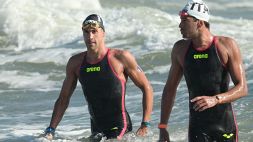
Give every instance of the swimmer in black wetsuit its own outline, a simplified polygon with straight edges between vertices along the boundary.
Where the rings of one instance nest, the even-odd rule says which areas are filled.
[[[104,41],[105,31],[101,17],[95,14],[91,14],[85,19],[82,26],[84,40],[87,47],[87,51],[78,54],[71,57],[68,62],[66,70],[66,77],[64,81],[60,95],[55,104],[50,126],[45,131],[45,137],[52,140],[55,129],[61,120],[68,105],[72,94],[76,86],[78,80],[80,81],[86,101],[87,101],[90,115],[91,129],[92,134],[90,138],[99,139],[104,136],[108,139],[114,138],[121,139],[124,134],[132,130],[132,126],[131,121],[125,106],[126,83],[129,76],[136,86],[140,88],[143,93],[143,116],[141,125],[136,134],[140,136],[145,136],[148,131],[149,123],[153,105],[153,91],[151,86],[144,73],[138,65],[134,57],[127,51],[107,48]]]
[[[88,63],[86,60],[86,52],[84,55],[84,60],[80,68],[80,75],[79,80],[82,85],[83,91],[89,106],[89,110],[91,117],[91,129],[93,134],[100,133],[104,134],[109,138],[114,138],[132,130],[132,126],[130,118],[125,108],[125,92],[126,82],[120,79],[114,71],[110,64],[108,57],[110,53],[110,49],[109,49],[103,58],[102,56],[102,60],[96,63]]]
[[[180,13],[181,22],[179,26],[182,35],[184,39],[175,43],[171,54],[171,66],[166,84],[163,91],[161,106],[161,118],[159,126],[160,132],[159,141],[170,141],[169,134],[167,130],[167,125],[174,101],[178,85],[183,75],[184,75],[187,85],[190,99],[189,104],[190,114],[188,140],[190,142],[238,142],[238,132],[231,104],[234,101],[242,97],[247,95],[247,87],[245,73],[239,49],[235,41],[229,37],[217,36],[213,36],[209,30],[209,11],[207,6],[200,0],[190,0]],[[229,89],[229,74],[234,84],[233,87]]]
[[[189,133],[189,141],[193,142],[197,142],[214,141],[221,142],[231,140],[233,136],[236,140],[237,134],[237,130],[236,123],[234,117],[232,108],[231,103],[226,103],[214,106],[204,111],[195,111],[196,107],[197,107],[194,102],[194,98],[201,96],[205,93],[205,96],[212,96],[216,94],[224,93],[228,91],[229,81],[228,71],[224,65],[221,62],[217,53],[217,49],[218,47],[214,44],[217,42],[217,38],[215,36],[211,45],[204,50],[199,50],[199,48],[194,48],[191,43],[186,53],[184,61],[184,75],[189,91],[189,98],[193,101],[189,103],[190,112]]]

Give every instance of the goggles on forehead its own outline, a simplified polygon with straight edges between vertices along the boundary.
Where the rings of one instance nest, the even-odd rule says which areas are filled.
[[[83,30],[89,27],[96,28],[100,28],[101,27],[99,22],[94,20],[89,20],[85,21],[82,27]]]
[[[84,25],[91,24],[99,24],[99,22],[95,20],[86,20],[84,23]]]
[[[179,12],[179,16],[182,17],[191,16],[186,12],[188,11],[183,10]]]

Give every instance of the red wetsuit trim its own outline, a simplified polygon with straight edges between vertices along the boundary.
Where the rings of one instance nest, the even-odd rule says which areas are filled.
[[[125,109],[125,84],[124,86],[125,82],[125,81],[118,76],[118,75],[112,66],[110,60],[109,61],[109,56],[107,56],[109,65],[115,76],[120,80],[122,88],[122,100],[121,98],[122,104],[121,108],[122,110],[122,114],[124,126],[121,132],[120,131],[120,135],[116,138],[118,139],[122,139],[122,138],[125,133],[127,129],[127,123]],[[109,52],[111,51],[109,49],[108,54],[110,54]]]

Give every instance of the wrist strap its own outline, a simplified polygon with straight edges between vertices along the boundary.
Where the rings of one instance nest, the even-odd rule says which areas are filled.
[[[150,122],[144,121],[140,124],[143,126],[150,127]]]
[[[47,127],[45,131],[45,133],[50,133],[54,134],[55,132],[55,128],[49,127]]]
[[[158,128],[161,129],[166,129],[167,128],[167,124],[160,124],[162,123],[158,124]]]

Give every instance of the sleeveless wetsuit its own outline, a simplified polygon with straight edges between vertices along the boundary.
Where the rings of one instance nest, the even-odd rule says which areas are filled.
[[[212,43],[209,48],[203,51],[199,51],[193,48],[192,43],[191,43],[185,56],[184,63],[184,76],[188,87],[190,100],[198,96],[213,96],[227,91],[229,84],[229,75],[227,70],[221,62],[217,52],[216,39],[215,37]],[[204,111],[200,112],[194,111],[193,107],[193,103],[189,102],[190,115],[189,122],[189,142],[236,142],[238,138],[237,131],[237,127],[233,113],[232,107],[231,103],[217,105]]]
[[[91,128],[92,134],[101,133],[108,138],[120,138],[127,132],[132,130],[132,126],[130,118],[128,113],[125,108],[125,92],[126,82],[119,79],[112,67],[108,59],[108,55],[110,51],[108,48],[108,51],[101,61],[97,62],[98,63],[91,64],[86,61],[86,52],[85,54],[83,62],[80,68],[80,75],[79,80],[82,86],[83,92],[88,104],[89,111],[91,118]]]

